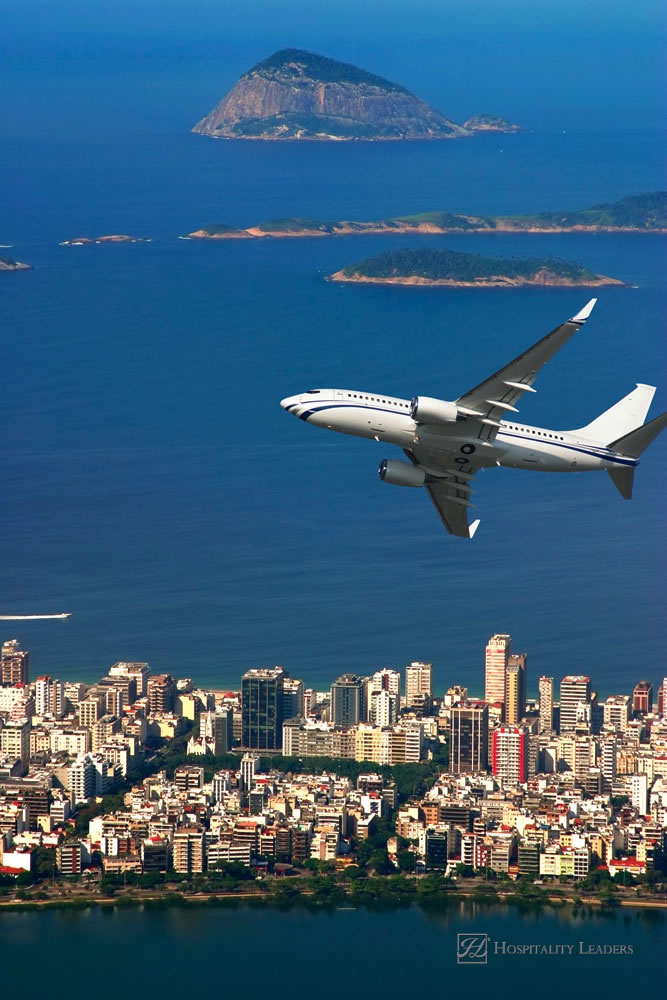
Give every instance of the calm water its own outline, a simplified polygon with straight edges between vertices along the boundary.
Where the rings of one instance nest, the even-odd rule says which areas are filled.
[[[285,214],[366,218],[437,208],[489,212],[582,206],[665,185],[659,129],[582,128],[553,113],[535,132],[452,143],[290,145],[213,142],[187,131],[224,88],[206,61],[206,80],[183,49],[174,80],[148,70],[164,64],[164,51],[115,75],[112,35],[93,61],[83,52],[65,68],[38,47],[8,65],[17,98],[4,109],[3,212],[0,240],[35,266],[34,272],[2,276],[3,340],[0,589],[3,611],[72,610],[70,622],[5,628],[32,649],[34,672],[93,680],[117,659],[147,659],[155,667],[211,685],[235,685],[247,666],[276,662],[320,687],[340,672],[433,659],[437,689],[459,680],[480,691],[484,641],[494,630],[510,631],[530,656],[531,691],[539,674],[589,670],[603,695],[665,672],[660,546],[664,531],[665,443],[659,440],[646,454],[631,505],[622,501],[605,475],[549,477],[496,469],[480,476],[476,500],[482,525],[473,545],[448,537],[422,493],[388,488],[376,479],[377,464],[393,450],[310,428],[279,410],[281,397],[313,386],[350,385],[409,397],[417,393],[455,398],[582,306],[587,290],[461,290],[340,287],[323,281],[326,274],[369,253],[413,243],[402,237],[208,244],[179,241],[177,236],[214,220],[242,225]],[[643,380],[660,385],[654,413],[664,409],[664,240],[658,237],[565,235],[556,237],[433,237],[418,243],[500,254],[557,254],[640,286],[603,292],[590,324],[541,375],[538,395],[522,403],[522,420],[567,428],[582,425]],[[114,232],[150,235],[151,244],[62,248],[59,239]]]
[[[619,981],[638,984],[661,981],[665,926],[664,913],[623,911],[606,917],[590,913],[578,919],[566,911],[524,914],[504,906],[490,908],[460,901],[445,909],[425,913],[416,908],[389,912],[360,910],[311,913],[300,908],[280,913],[270,908],[148,912],[95,910],[80,912],[0,914],[0,953],[13,958],[3,963],[3,982],[11,993],[25,984],[26,969],[30,970],[30,993],[34,996],[52,987],[53,971],[75,947],[66,994],[74,1000],[89,996],[91,981],[100,1000],[118,996],[119,980],[104,974],[120,958],[124,977],[130,977],[133,992],[186,991],[194,974],[221,991],[240,990],[251,1000],[265,998],[267,989],[285,988],[288,984],[313,990],[325,1000],[341,997],[341,985],[371,976],[374,990],[392,997],[401,995],[426,976],[434,980],[436,990],[477,989],[500,977],[539,978],[539,994],[546,1000],[563,996],[563,981],[593,983],[598,991],[617,986]],[[489,935],[487,966],[458,965],[456,961],[456,935],[467,931]],[[540,956],[507,954],[507,945],[572,945],[572,954]],[[599,955],[589,953],[598,945],[632,946],[633,954]],[[141,957],[128,952],[128,942],[141,940]],[[39,941],[40,962],[35,962],[35,941]]]

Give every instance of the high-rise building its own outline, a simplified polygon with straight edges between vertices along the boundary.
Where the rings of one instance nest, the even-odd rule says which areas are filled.
[[[600,751],[600,763],[602,775],[603,792],[611,792],[613,783],[615,781],[617,773],[617,741],[615,736],[611,736],[601,740]]]
[[[604,727],[623,732],[627,729],[630,716],[630,697],[627,695],[614,695],[608,697],[605,702],[603,708]]]
[[[252,750],[280,750],[282,745],[283,701],[283,684],[286,673],[281,666],[270,668],[254,668],[247,671],[242,677],[242,747]]]
[[[645,816],[648,814],[648,777],[646,773],[636,774],[631,776],[631,805],[637,810],[640,815]]]
[[[90,688],[84,699],[77,704],[77,710],[80,726],[91,730],[94,725],[106,712],[105,698],[104,694],[99,692],[96,688]]]
[[[20,649],[19,640],[13,639],[3,643],[0,656],[0,672],[2,684],[14,685],[20,683],[27,684],[29,680],[29,652]]]
[[[454,773],[477,772],[488,770],[488,705],[479,703],[469,703],[462,706],[455,706],[451,708],[449,763],[450,770]]]
[[[377,692],[385,691],[392,695],[394,699],[396,707],[396,718],[400,710],[401,676],[399,671],[393,670],[386,667],[381,670],[377,671],[370,677],[366,681],[366,716],[369,721],[373,697]]]
[[[485,700],[490,703],[504,703],[505,697],[505,680],[508,662],[512,647],[512,640],[510,634],[495,634],[488,641],[485,652]]]
[[[305,713],[304,704],[304,696],[305,694],[303,681],[298,679],[292,679],[285,677],[283,683],[283,719],[300,718],[304,717]]]
[[[172,845],[173,867],[176,872],[190,874],[203,872],[205,865],[204,842],[204,832],[201,827],[179,827],[174,833]]]
[[[591,696],[590,677],[581,675],[567,675],[561,680],[560,689],[560,733],[572,732],[576,729],[578,716],[581,722],[582,714],[579,706],[591,706]]]
[[[19,760],[24,769],[28,766],[30,755],[30,739],[31,723],[29,719],[19,719],[6,722],[0,729],[0,755],[6,756],[11,759]]]
[[[63,682],[59,680],[53,680],[48,676],[44,675],[39,677],[35,683],[35,714],[39,716],[52,715],[57,719],[61,719],[65,713],[65,695]]]
[[[543,676],[539,680],[539,716],[538,727],[539,733],[548,733],[552,731],[554,727],[554,682],[552,677]]]
[[[331,687],[331,721],[336,725],[347,727],[358,725],[362,720],[363,684],[362,680],[358,675],[347,673],[340,676]]]
[[[148,702],[148,708],[151,715],[158,713],[169,713],[173,712],[175,706],[176,692],[176,684],[173,677],[169,674],[157,674],[148,676],[147,686]]]
[[[649,681],[643,680],[637,683],[633,690],[632,703],[632,711],[635,713],[647,714],[651,712],[653,707],[653,688]]]
[[[253,787],[255,773],[260,764],[260,758],[256,754],[247,753],[242,756],[240,771],[241,785],[242,791],[247,794]]]
[[[375,726],[385,727],[393,725],[398,720],[399,712],[397,695],[385,689],[371,691],[369,701],[368,720]]]
[[[432,662],[412,661],[406,668],[405,693],[405,704],[407,708],[414,708],[422,710],[430,705],[432,694]]]
[[[110,667],[108,674],[111,677],[134,677],[136,684],[136,697],[141,697],[147,694],[148,686],[147,688],[148,678],[151,673],[151,669],[148,663],[144,662],[133,662],[119,661]]]
[[[504,724],[494,730],[492,737],[492,769],[494,776],[498,777],[503,785],[514,785],[525,782],[529,775],[529,730],[524,727]]]
[[[665,692],[667,689],[667,678],[665,678],[659,688],[657,699],[657,710],[659,715],[663,717],[667,714],[665,710]]]
[[[524,716],[526,701],[526,682],[527,654],[513,654],[508,657],[508,663],[505,678],[505,721],[511,725],[517,725]]]

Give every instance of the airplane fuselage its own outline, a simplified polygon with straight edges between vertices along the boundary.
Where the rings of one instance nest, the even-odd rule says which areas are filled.
[[[434,452],[457,452],[463,455],[474,455],[477,465],[508,467],[548,472],[574,472],[604,470],[638,465],[638,459],[616,454],[600,442],[588,440],[572,432],[521,424],[508,417],[503,421],[493,444],[479,441],[465,418],[438,428],[420,426],[410,415],[410,400],[381,394],[345,389],[317,389],[284,399],[281,404],[285,410],[309,423],[339,432],[392,444],[407,450],[417,441]]]

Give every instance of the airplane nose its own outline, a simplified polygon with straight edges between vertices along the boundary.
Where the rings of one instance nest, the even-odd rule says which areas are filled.
[[[288,410],[293,406],[300,402],[300,398],[297,394],[297,396],[286,397],[280,401],[280,405],[283,409]]]

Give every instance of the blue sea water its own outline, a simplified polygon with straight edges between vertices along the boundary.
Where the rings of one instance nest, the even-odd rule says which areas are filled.
[[[434,660],[437,691],[457,681],[481,691],[484,642],[493,631],[510,631],[530,658],[530,691],[541,673],[589,672],[601,694],[626,689],[644,675],[657,683],[665,672],[661,547],[664,536],[665,442],[656,442],[641,463],[633,503],[622,502],[605,475],[549,477],[495,469],[479,476],[476,513],[483,521],[473,544],[447,537],[426,496],[381,485],[375,468],[392,449],[310,428],[279,410],[280,398],[313,386],[350,385],[409,397],[419,393],[454,399],[585,304],[588,291],[556,289],[484,290],[341,287],[324,281],[327,274],[352,261],[415,240],[385,237],[198,243],[177,237],[211,221],[247,225],[269,217],[300,214],[325,218],[372,218],[431,209],[495,213],[580,207],[664,186],[664,133],[649,113],[642,128],[564,120],[560,111],[529,132],[449,143],[286,145],[212,141],[187,131],[234,78],[212,93],[185,50],[178,66],[190,89],[176,90],[168,77],[123,65],[114,90],[112,66],[123,42],[106,41],[98,58],[68,63],[64,77],[55,62],[9,65],[17,99],[3,111],[5,208],[0,239],[36,270],[2,276],[3,327],[1,427],[0,591],[3,613],[72,610],[69,622],[4,627],[32,650],[33,672],[92,681],[117,659],[147,659],[153,667],[212,686],[235,686],[247,666],[276,662],[320,688],[345,669],[363,672],[420,658]],[[521,419],[558,427],[580,427],[642,380],[659,385],[654,412],[665,409],[664,318],[665,312],[664,237],[635,235],[481,236],[420,238],[419,244],[503,255],[558,255],[638,286],[602,291],[591,322],[541,374],[536,396],[522,402]],[[59,240],[114,232],[151,236],[151,244],[60,247]]]

